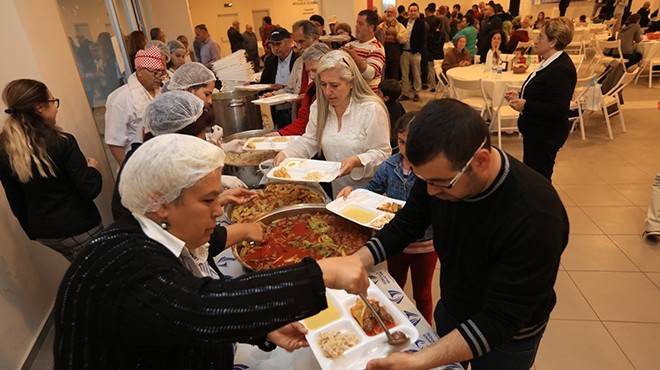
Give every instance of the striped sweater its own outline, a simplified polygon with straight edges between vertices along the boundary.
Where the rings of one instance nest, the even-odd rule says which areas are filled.
[[[378,84],[380,83],[385,62],[385,51],[383,46],[375,37],[370,40],[363,43],[356,40],[347,44],[354,48],[358,56],[366,61],[367,69],[362,74],[362,76],[374,92],[376,92],[378,88]]]
[[[405,207],[378,233],[366,244],[376,262],[380,263],[423,235],[426,228],[431,225],[434,231],[434,247],[440,259],[440,287],[442,301],[447,310],[459,323],[457,328],[470,347],[475,358],[483,355],[507,341],[529,338],[543,329],[556,302],[554,287],[561,255],[567,243],[569,228],[567,214],[555,190],[549,182],[533,170],[500,151],[503,163],[499,175],[488,189],[474,197],[456,202],[444,201],[428,194],[425,182],[420,179],[414,185]]]

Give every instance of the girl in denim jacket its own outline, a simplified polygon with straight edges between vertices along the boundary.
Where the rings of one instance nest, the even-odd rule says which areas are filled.
[[[405,248],[403,252],[388,259],[388,271],[402,288],[406,285],[408,269],[410,269],[413,288],[413,297],[419,310],[430,324],[433,319],[433,309],[432,284],[434,272],[438,258],[433,246],[433,235],[430,227],[421,239]],[[418,112],[410,112],[403,115],[394,123],[399,153],[393,155],[380,165],[376,171],[374,176],[365,186],[359,187],[379,194],[385,194],[392,199],[406,200],[417,177],[411,170],[411,166],[406,157],[406,151],[405,147],[409,126]],[[347,186],[339,192],[337,197],[347,197],[353,190],[352,186]]]

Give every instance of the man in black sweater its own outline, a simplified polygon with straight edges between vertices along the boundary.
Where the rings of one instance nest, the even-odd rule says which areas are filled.
[[[436,307],[434,317],[441,340],[417,353],[396,353],[372,363],[377,369],[389,369],[403,363],[410,368],[430,368],[454,362],[470,362],[472,368],[517,370],[531,368],[543,333],[556,300],[554,286],[561,256],[568,240],[569,225],[566,212],[555,190],[545,178],[499,149],[490,146],[490,136],[485,123],[475,111],[465,104],[451,98],[429,102],[419,113],[409,131],[406,149],[413,170],[418,177],[404,208],[357,253],[367,267],[384,261],[421,236],[428,225],[433,227],[435,248],[440,260],[440,278],[441,298]]]
[[[503,25],[502,20],[495,12],[491,5],[485,5],[483,13],[484,17],[481,23],[481,26],[478,38],[478,43],[477,45],[480,50],[484,49],[489,49],[491,46],[486,44],[488,40],[488,35],[492,32],[496,30],[501,30]],[[486,63],[482,59],[481,63]]]

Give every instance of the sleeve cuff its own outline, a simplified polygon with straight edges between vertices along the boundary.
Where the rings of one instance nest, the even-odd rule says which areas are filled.
[[[473,354],[474,358],[480,357],[491,351],[490,345],[481,331],[471,319],[470,319],[460,324],[457,328],[469,346]]]

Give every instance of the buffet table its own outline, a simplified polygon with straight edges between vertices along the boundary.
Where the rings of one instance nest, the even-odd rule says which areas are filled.
[[[271,352],[263,352],[254,346],[246,344],[238,344],[235,355],[234,364],[234,369],[246,370],[250,369],[289,370],[312,370],[321,369],[310,348],[305,348],[292,352],[288,352],[278,347],[277,349]],[[369,272],[369,277],[375,284],[406,316],[419,332],[419,339],[408,347],[408,351],[417,351],[440,339],[432,327],[424,318],[387,271],[386,267],[382,264],[372,268]],[[227,249],[215,258],[216,265],[226,277],[237,277],[247,272],[233,255],[231,249]],[[437,368],[442,370],[453,369],[464,369],[460,364],[453,364]]]

